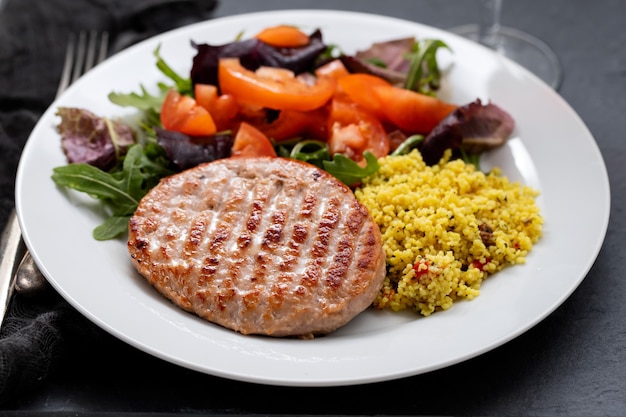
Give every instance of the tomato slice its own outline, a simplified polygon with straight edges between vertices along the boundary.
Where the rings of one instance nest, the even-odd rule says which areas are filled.
[[[277,142],[296,138],[311,139],[326,141],[327,137],[327,126],[328,112],[326,107],[321,108],[306,112],[294,110],[282,110],[274,121],[258,125],[258,128],[270,138]]]
[[[454,110],[458,107],[457,106],[443,101],[437,98],[390,85],[377,85],[372,88],[374,94],[381,106],[382,113],[385,119],[394,124],[401,129],[411,133],[420,133],[425,134],[429,132],[440,122]]]
[[[210,112],[211,106],[212,108],[219,95],[218,90],[216,86],[209,84],[204,84],[198,83],[194,85],[194,96],[197,104],[206,109]]]
[[[216,125],[216,129],[220,131],[232,129],[240,110],[240,107],[232,95],[225,94],[219,95],[217,87],[213,85],[205,84],[195,84],[194,89],[194,94],[197,104],[206,109],[211,115]]]
[[[166,96],[162,105],[160,117],[163,127],[168,130],[172,130],[193,136],[202,136],[213,135],[216,131],[216,126],[211,116],[207,110],[197,104],[195,100],[187,95],[183,95],[174,90],[170,90]]]
[[[266,156],[276,157],[277,156],[272,144],[266,135],[259,130],[248,123],[242,122],[239,127],[232,148],[231,157],[243,157]]]
[[[349,75],[350,73],[340,59],[335,59],[319,67],[315,70],[315,74],[319,77],[326,76],[333,78],[337,80]]]
[[[374,88],[378,86],[390,86],[390,83],[383,79],[373,75],[362,73],[356,73],[341,77],[338,81],[338,90],[342,93],[346,94],[351,100],[374,115],[380,120],[386,119],[383,109],[385,104],[374,94]]]
[[[333,99],[330,107],[329,124],[329,137],[328,142],[331,154],[341,153],[358,162],[364,161],[363,153],[368,150],[378,158],[385,156],[389,153],[390,146],[388,136],[380,121],[369,112],[357,104],[344,97],[337,96]]]
[[[289,48],[305,46],[309,44],[310,40],[309,36],[296,27],[287,25],[277,25],[279,26],[270,27],[263,30],[256,35],[256,38],[267,44],[278,47],[285,47]]]
[[[276,68],[261,68],[255,72],[248,70],[241,65],[238,58],[223,58],[219,60],[218,71],[219,86],[223,94],[231,94],[240,102],[278,110],[297,110],[304,111],[313,110],[322,106],[331,98],[336,88],[336,81],[329,77],[320,77],[313,80],[313,82],[295,76],[288,70]]]

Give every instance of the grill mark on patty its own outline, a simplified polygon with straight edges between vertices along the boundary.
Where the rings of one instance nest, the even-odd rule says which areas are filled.
[[[209,245],[209,251],[213,253],[214,252],[223,252],[224,242],[227,241],[230,236],[230,226],[227,224],[219,224],[215,232]]]
[[[348,237],[343,237],[339,239],[336,249],[336,253],[328,270],[326,277],[326,285],[327,283],[326,291],[327,293],[336,291],[341,285],[343,279],[347,272],[350,265],[353,249],[353,248]]]
[[[284,202],[282,208],[287,215],[284,223],[282,245],[274,249],[276,268],[278,272],[278,278],[271,288],[269,301],[271,306],[275,307],[282,306],[286,297],[299,299],[307,293],[305,289],[299,282],[306,257],[305,255],[307,248],[306,243],[309,233],[309,227],[302,219],[301,212],[298,208],[305,204],[305,193],[302,187],[282,189],[288,200],[291,204]],[[271,315],[266,314],[265,319],[270,321]]]
[[[257,186],[253,189],[254,196],[252,202],[247,224],[247,230],[243,233],[248,232],[252,235],[251,243],[241,255],[247,259],[248,268],[251,272],[242,278],[247,281],[245,284],[252,287],[257,284],[264,283],[268,261],[266,254],[262,247],[262,235],[267,223],[264,214],[266,212],[271,213],[271,200],[273,191],[265,182],[259,182]],[[256,254],[256,257],[250,258],[250,254]],[[250,226],[253,222],[253,227]]]
[[[256,191],[250,188],[251,184],[247,178],[242,184],[238,184],[238,188],[245,190],[244,196],[239,205],[233,208],[233,212],[240,220],[232,222],[233,226],[232,238],[229,244],[228,266],[225,273],[231,275],[243,293],[251,287],[253,283],[249,280],[252,270],[252,266],[250,256],[254,247],[253,235],[251,235],[248,226],[249,222],[245,221],[245,215],[251,208],[254,200],[258,202],[253,210],[261,210],[263,205],[259,206]],[[251,212],[250,216],[256,216],[260,214]]]
[[[186,239],[181,240],[183,262],[187,263],[188,273],[181,276],[181,286],[186,297],[194,300],[200,285],[199,278],[202,266],[197,254],[203,252],[203,242],[205,241],[207,230],[212,221],[213,213],[204,211],[206,212],[199,212],[192,221],[186,235]],[[172,247],[178,245],[174,239],[169,242],[165,242],[164,247],[169,247],[168,251],[173,251]]]
[[[332,264],[327,273],[327,285],[325,288],[325,297],[331,300],[334,293],[341,292],[345,296],[339,298],[343,300],[348,294],[353,295],[360,294],[364,289],[362,280],[355,290],[352,281],[349,286],[343,285],[350,271],[357,270],[360,268],[360,260],[364,259],[361,253],[368,244],[371,251],[373,245],[377,245],[376,239],[372,240],[373,235],[370,235],[371,230],[363,230],[368,214],[358,203],[354,202],[343,211],[345,215],[341,227],[347,228],[353,236],[362,236],[356,240],[348,238],[348,235],[342,234],[336,245],[336,249]],[[333,306],[328,306],[329,309],[333,308],[337,309],[343,306],[338,304]],[[369,269],[373,266],[369,263]],[[368,252],[370,256],[373,254]]]
[[[187,239],[184,246],[183,252],[185,253],[185,257],[189,257],[195,255],[198,251],[205,235],[207,228],[210,223],[210,219],[207,219],[207,214],[201,213],[192,221],[191,226],[188,232]]]
[[[262,247],[270,250],[276,248],[281,240],[285,223],[286,216],[287,212],[279,210],[271,214],[272,220],[270,226],[266,230],[262,243]]]
[[[268,189],[267,193],[265,209],[262,224],[257,234],[261,237],[258,247],[257,258],[252,270],[251,280],[256,286],[265,285],[271,287],[275,283],[277,278],[274,273],[278,268],[282,255],[279,244],[283,237],[283,232],[285,224],[288,218],[288,212],[285,203],[287,190],[285,190],[283,180],[274,180]],[[256,307],[257,303],[253,305]]]
[[[328,251],[331,241],[333,230],[336,228],[340,218],[339,203],[336,198],[330,198],[326,205],[321,217],[321,218],[315,239],[311,249],[314,257],[319,258],[323,257]]]
[[[212,284],[217,276],[219,276],[220,258],[220,254],[224,252],[224,247],[227,243],[230,236],[228,224],[224,222],[221,215],[224,210],[228,210],[229,207],[236,206],[242,198],[240,194],[232,192],[224,195],[227,190],[231,190],[231,180],[221,181],[222,187],[208,189],[205,193],[202,209],[206,216],[211,216],[211,221],[206,229],[201,250],[204,255],[202,258],[198,272],[198,288],[204,288]],[[203,302],[207,302],[206,298],[202,295]],[[215,198],[219,196],[223,198]]]
[[[309,217],[312,215],[313,211],[317,204],[318,200],[314,193],[307,192],[305,195],[304,202],[300,211],[301,215],[305,217]]]
[[[299,223],[294,225],[293,236],[292,241],[294,245],[298,245],[302,244],[307,241],[309,230],[308,225]]]
[[[354,260],[353,264],[360,270],[365,271],[374,271],[376,267],[376,263],[374,261],[376,252],[378,251],[378,243],[375,237],[376,232],[371,224],[368,224],[363,227],[361,231],[361,237],[358,241],[356,251],[357,256]],[[364,291],[365,291],[369,284],[368,280],[362,279],[353,279],[350,294],[359,294]]]
[[[201,265],[198,282],[200,287],[204,287],[208,284],[212,282],[218,270],[219,259],[211,254],[205,257]]]
[[[254,238],[257,230],[260,226],[262,221],[262,213],[264,209],[264,202],[267,198],[267,192],[265,184],[259,184],[250,191],[248,204],[247,217],[244,214],[246,210],[240,212],[245,221],[245,227],[242,231],[238,241],[241,248],[246,248],[247,250],[251,250],[250,245],[254,245]],[[242,210],[247,207],[242,206]],[[248,185],[247,180],[245,185]]]
[[[340,219],[340,204],[337,198],[324,195],[317,207],[317,215],[320,219],[317,225],[317,230],[311,230],[310,246],[306,250],[311,254],[311,259],[307,262],[301,284],[310,289],[317,286],[325,268],[326,268],[329,260],[327,255],[331,244],[331,239]]]

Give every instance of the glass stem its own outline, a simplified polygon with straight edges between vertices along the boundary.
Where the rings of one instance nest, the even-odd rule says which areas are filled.
[[[483,0],[485,9],[483,13],[481,13],[481,19],[479,27],[479,42],[484,45],[493,49],[497,49],[500,43],[500,19],[502,4],[502,0]]]

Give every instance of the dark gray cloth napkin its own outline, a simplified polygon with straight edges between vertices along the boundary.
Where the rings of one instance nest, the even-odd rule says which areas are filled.
[[[41,115],[54,99],[62,68],[68,34],[82,30],[107,30],[110,34],[110,49],[112,53],[143,39],[176,27],[210,18],[218,0],[2,0],[0,4],[0,229],[4,228],[14,204],[15,175],[21,151],[32,129]],[[102,331],[83,317],[52,290],[45,298],[31,299],[18,295],[13,298],[9,313],[0,335],[0,404],[15,401],[21,395],[34,389],[50,375],[62,368],[63,362],[77,350],[94,348],[105,335]]]

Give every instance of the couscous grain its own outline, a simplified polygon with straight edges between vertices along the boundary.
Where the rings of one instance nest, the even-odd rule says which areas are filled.
[[[374,303],[375,308],[390,308],[395,311],[412,309],[426,316],[438,310],[448,310],[457,299],[472,299],[479,295],[481,284],[485,278],[509,265],[524,263],[526,255],[541,236],[543,219],[535,202],[538,192],[530,187],[511,182],[496,169],[486,174],[461,160],[451,160],[449,151],[436,166],[427,166],[415,149],[409,155],[389,156],[379,160],[380,170],[374,175],[366,179],[355,192],[358,200],[368,208],[374,220],[380,226],[387,263],[387,275],[383,287]]]

